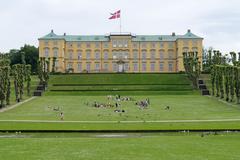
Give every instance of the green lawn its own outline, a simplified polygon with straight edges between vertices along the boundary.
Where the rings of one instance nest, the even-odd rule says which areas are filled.
[[[155,95],[182,94],[180,95],[187,94],[191,94],[195,92],[192,87],[190,82],[185,74],[71,74],[69,75],[52,75],[50,78],[49,86],[47,95],[90,95],[88,96],[95,95],[119,94],[130,95]]]
[[[48,96],[40,97],[24,104],[12,110],[0,114],[0,120],[21,120],[60,121],[59,112],[52,109],[59,107],[64,113],[64,122],[69,121],[98,121],[96,122],[106,121],[106,123],[92,123],[88,122],[74,123],[58,123],[20,122],[0,122],[0,129],[31,129],[52,130],[60,129],[67,130],[117,130],[115,129],[132,130],[136,129],[140,130],[144,129],[148,130],[161,129],[209,129],[240,129],[240,121],[228,122],[181,122],[173,123],[167,122],[163,123],[147,122],[150,121],[177,120],[210,120],[233,119],[240,119],[240,105],[226,104],[210,97],[206,97],[198,95],[162,95],[158,96],[149,96],[151,105],[146,109],[140,109],[136,106],[134,101],[121,102],[121,109],[125,109],[125,113],[114,113],[115,107],[111,108],[96,108],[91,106],[94,101],[101,103],[108,103],[107,96]],[[136,101],[143,100],[147,98],[146,96],[132,96]],[[132,122],[127,124],[123,121],[138,121],[138,123]],[[165,110],[166,105],[170,106],[170,110]],[[115,100],[110,100],[110,104],[114,104]]]
[[[127,74],[80,74],[60,75],[52,75],[50,78],[50,84],[60,84],[64,85],[65,84],[69,85],[78,84],[143,84],[172,84],[190,84],[190,82],[185,74],[134,74],[129,74],[125,73]]]
[[[236,160],[240,159],[240,155],[239,151],[240,145],[239,141],[240,137],[239,133],[201,133],[178,132],[172,133],[126,133],[131,131],[180,130],[221,130],[240,129],[240,105],[226,103],[213,97],[201,96],[198,91],[192,89],[190,82],[184,74],[80,74],[75,75],[57,75],[51,76],[48,90],[42,97],[38,97],[15,108],[7,111],[0,114],[0,135],[0,151],[1,159],[12,160],[30,160],[34,159],[45,160],[57,160],[74,159],[94,160],[99,159],[110,160],[114,159],[123,160],[131,159],[132,160],[164,160],[168,159],[175,160]],[[113,111],[117,108],[96,108],[92,106],[95,101],[106,104],[108,103],[115,104],[115,100],[108,101],[107,95],[117,95],[115,94],[127,95],[134,99],[134,101],[123,101],[120,108],[125,113],[117,113]],[[144,100],[150,98],[150,106],[146,109],[140,109],[135,104],[136,101]],[[91,131],[96,133],[64,133],[64,131]],[[33,130],[35,133],[13,133],[20,130],[25,131]],[[32,91],[38,82],[36,76],[33,80]],[[64,114],[64,120],[61,122],[59,114],[62,110]],[[102,133],[108,131],[120,131],[123,133]],[[55,131],[55,133],[43,133],[46,131]],[[164,109],[167,106],[171,106],[169,110]],[[59,107],[60,111],[53,110]],[[14,132],[6,133],[6,130]],[[98,134],[96,131],[102,131]],[[44,131],[39,133],[36,131]]]
[[[18,135],[12,134],[0,134],[1,137],[8,136],[13,138],[0,138],[0,151],[1,159],[12,160],[30,160],[34,159],[43,160],[49,159],[50,160],[63,160],[67,159],[76,160],[82,159],[87,160],[94,160],[98,159],[111,160],[115,159],[122,160],[130,159],[133,160],[167,160],[165,159],[177,160],[240,160],[240,155],[239,151],[240,145],[240,134],[230,134],[210,135],[200,136],[201,134],[162,134],[124,134],[120,133],[110,134],[90,134],[86,135],[78,134],[54,134],[47,133],[49,134],[22,134]]]

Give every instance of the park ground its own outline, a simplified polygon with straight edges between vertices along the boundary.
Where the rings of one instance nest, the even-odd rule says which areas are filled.
[[[113,134],[105,133],[96,133],[92,134],[76,133],[47,133],[35,134],[29,133],[7,134],[2,133],[0,136],[0,149],[1,159],[14,160],[16,159],[21,160],[29,160],[36,159],[43,160],[47,159],[54,160],[64,160],[68,159],[75,160],[81,159],[88,160],[93,160],[97,159],[106,160],[111,160],[115,159],[122,160],[130,159],[135,160],[163,160],[167,159],[176,160],[224,160],[237,160],[240,158],[239,149],[240,145],[239,141],[240,137],[240,133],[127,133],[111,133]]]
[[[229,132],[229,130],[240,130],[240,106],[234,103],[227,103],[214,97],[208,96],[201,96],[199,91],[192,89],[191,84],[184,74],[85,74],[81,75],[59,75],[51,76],[48,89],[44,94],[44,96],[35,98],[10,110],[0,113],[0,154],[4,156],[3,159],[60,159],[170,159],[239,159],[240,135],[238,132]],[[114,112],[115,107],[93,107],[94,102],[105,104],[113,104],[117,103],[114,99],[116,94],[120,94],[123,97],[131,97],[132,101],[122,101],[120,109],[126,111],[120,113]],[[150,98],[150,106],[144,109],[140,109],[135,103]],[[64,120],[60,119],[59,113],[64,112]],[[108,100],[107,95],[113,95],[112,99]],[[166,110],[166,106],[171,107]]]

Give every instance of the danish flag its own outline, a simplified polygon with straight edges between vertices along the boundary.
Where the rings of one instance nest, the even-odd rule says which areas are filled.
[[[114,13],[110,13],[111,15],[112,16],[108,19],[112,20],[110,19],[115,19],[120,18],[120,14],[121,10],[118,10],[118,11]]]

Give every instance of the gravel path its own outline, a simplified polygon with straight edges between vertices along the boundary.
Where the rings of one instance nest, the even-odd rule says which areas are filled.
[[[20,105],[21,105],[34,99],[38,97],[32,97],[16,104],[9,107],[4,108],[0,109],[0,113],[3,112],[10,110],[19,106]]]

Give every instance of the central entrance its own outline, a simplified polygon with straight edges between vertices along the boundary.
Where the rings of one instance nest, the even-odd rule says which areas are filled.
[[[117,60],[118,71],[119,73],[123,73],[124,71],[124,66],[125,62],[123,60],[119,60],[118,62]]]

